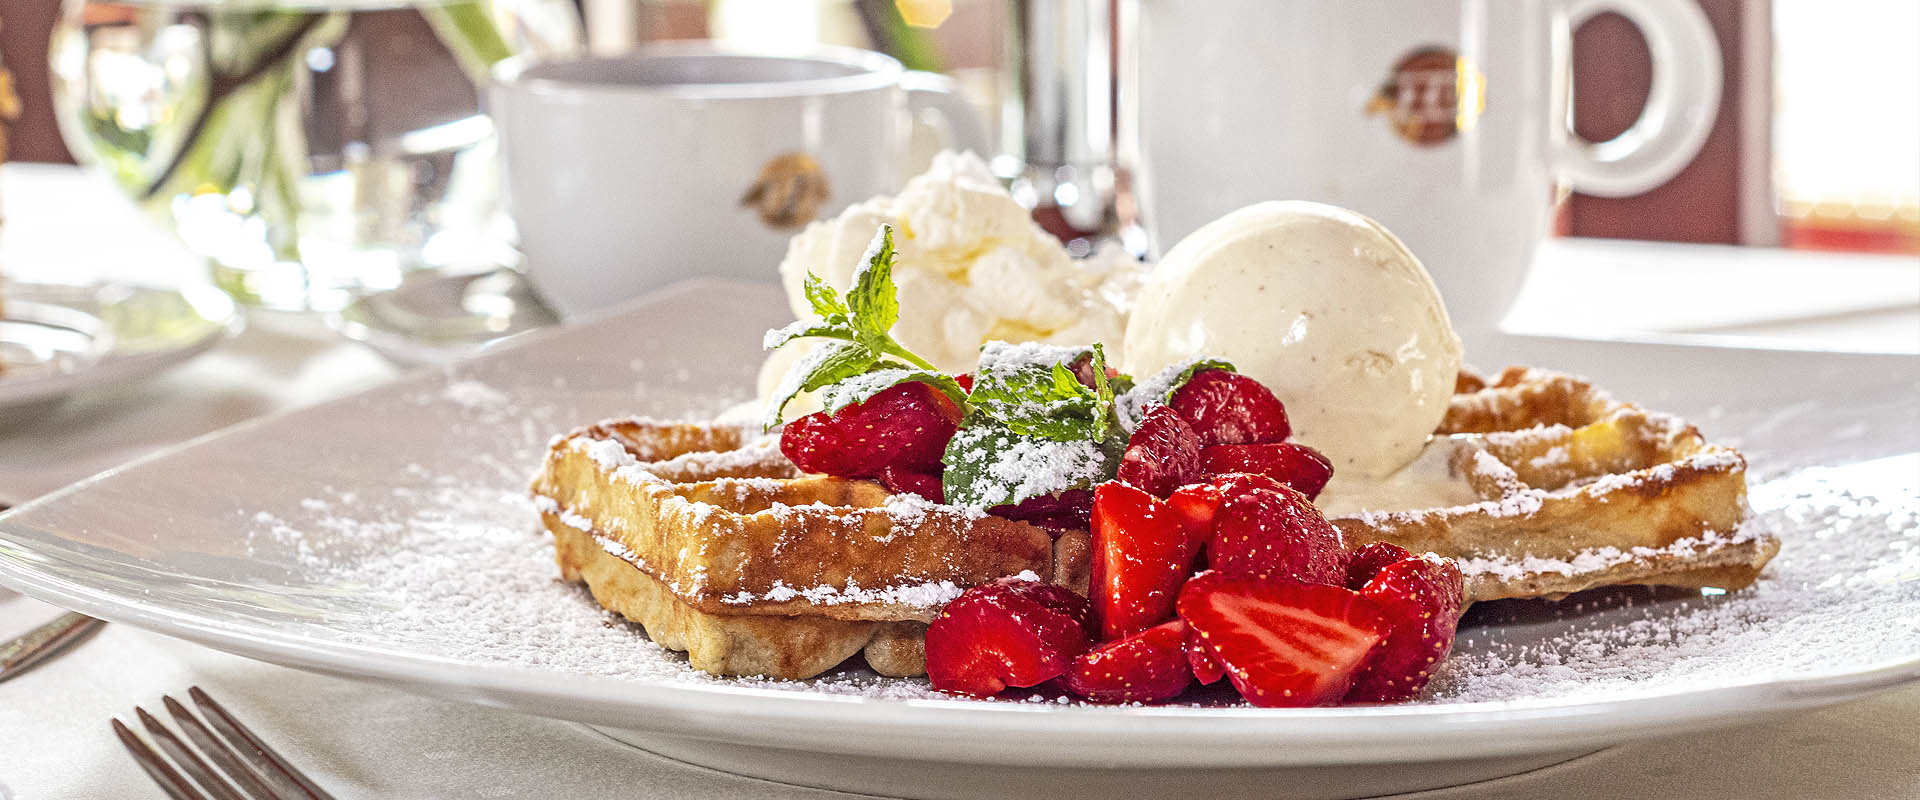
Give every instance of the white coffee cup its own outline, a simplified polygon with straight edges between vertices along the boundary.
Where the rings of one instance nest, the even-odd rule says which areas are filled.
[[[1459,332],[1471,342],[1492,334],[1511,303],[1566,187],[1609,196],[1636,194],[1663,183],[1693,159],[1714,120],[1720,91],[1719,53],[1707,21],[1693,0],[1362,0],[1337,2],[1254,0],[1134,0],[1129,7],[1137,55],[1124,82],[1138,112],[1135,131],[1144,220],[1161,252],[1197,227],[1233,209],[1268,199],[1306,199],[1349,207],[1379,221],[1403,240],[1435,277]],[[1653,53],[1652,87],[1638,123],[1614,140],[1589,144],[1571,133],[1568,116],[1570,30],[1592,15],[1612,11],[1636,23]]]
[[[542,296],[565,316],[601,308],[692,276],[774,281],[789,237],[809,219],[832,216],[852,203],[897,190],[905,175],[909,139],[923,110],[943,120],[948,146],[987,151],[984,123],[944,76],[908,71],[887,55],[848,48],[824,48],[797,55],[750,54],[694,42],[650,45],[630,55],[549,62],[508,59],[496,68],[489,106],[502,140],[507,198],[519,232],[529,277]]]

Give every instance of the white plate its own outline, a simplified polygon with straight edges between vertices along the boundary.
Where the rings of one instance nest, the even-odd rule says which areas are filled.
[[[79,391],[111,386],[151,375],[193,357],[238,330],[242,320],[230,298],[209,286],[178,290],[149,288],[123,284],[71,285],[10,282],[0,287],[5,316],[0,316],[0,420],[10,411],[53,401]]]
[[[599,611],[578,587],[560,584],[523,488],[549,437],[577,424],[636,410],[659,416],[710,413],[748,394],[762,329],[784,321],[784,303],[772,287],[703,283],[673,289],[595,321],[537,333],[449,369],[426,371],[358,396],[253,423],[94,478],[0,516],[0,582],[63,606],[261,659],[617,729],[616,737],[683,759],[764,777],[891,795],[976,796],[1014,779],[1047,796],[1141,794],[1159,787],[1213,795],[1357,796],[1458,783],[1535,768],[1626,740],[1757,720],[1833,703],[1920,677],[1920,533],[1915,530],[1920,451],[1913,358],[1513,339],[1496,355],[1588,373],[1623,396],[1690,416],[1716,440],[1742,445],[1753,463],[1756,518],[1785,538],[1785,550],[1754,589],[1722,597],[1620,590],[1557,606],[1515,603],[1477,608],[1429,701],[1392,707],[1277,710],[1198,705],[1140,708],[940,699],[920,684],[847,671],[812,683],[711,679]]]

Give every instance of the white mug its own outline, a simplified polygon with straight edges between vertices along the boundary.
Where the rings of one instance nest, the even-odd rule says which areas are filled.
[[[923,110],[943,119],[949,147],[986,150],[985,126],[944,76],[908,71],[884,54],[845,48],[823,48],[800,55],[758,55],[722,49],[702,42],[648,45],[631,55],[550,62],[509,59],[496,68],[489,109],[501,134],[506,196],[520,236],[528,276],[542,297],[565,316],[592,311],[686,278],[714,276],[773,281],[790,236],[811,219],[830,217],[854,202],[897,190],[907,167],[909,139]]]
[[[1404,241],[1434,275],[1459,332],[1470,344],[1497,331],[1566,187],[1609,196],[1636,194],[1663,183],[1691,161],[1714,122],[1721,82],[1719,52],[1707,21],[1693,0],[1209,0],[1133,0],[1129,8],[1137,55],[1124,82],[1139,114],[1129,135],[1137,151],[1143,220],[1161,251],[1206,222],[1242,206],[1268,199],[1310,199],[1351,208],[1384,224]],[[1611,10],[1639,26],[1653,58],[1651,94],[1637,123],[1614,140],[1589,144],[1571,133],[1568,116],[1570,30],[1588,17]]]

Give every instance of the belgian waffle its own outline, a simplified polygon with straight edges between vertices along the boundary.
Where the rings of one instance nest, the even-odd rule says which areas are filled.
[[[1745,512],[1745,460],[1737,451],[1708,444],[1696,428],[1675,417],[1620,402],[1586,380],[1545,370],[1512,366],[1492,381],[1464,374],[1430,449],[1455,488],[1475,501],[1450,507],[1362,512],[1333,519],[1351,546],[1381,540],[1455,559],[1464,571],[1468,601],[1518,597],[1556,598],[1603,585],[1637,584],[1738,589],[1751,584],[1780,547],[1777,539],[1740,528]]]
[[[909,675],[922,673],[921,634],[939,608],[966,588],[1008,575],[1054,576],[1054,547],[1085,554],[1084,535],[1059,545],[1036,526],[890,493],[877,483],[801,474],[777,449],[777,439],[743,427],[630,419],[604,422],[555,439],[532,487],[534,502],[554,540],[563,578],[584,581],[600,604],[642,625],[657,644],[687,652],[693,667],[717,674],[761,674],[792,678],[811,677],[862,651],[871,667],[884,674]]]

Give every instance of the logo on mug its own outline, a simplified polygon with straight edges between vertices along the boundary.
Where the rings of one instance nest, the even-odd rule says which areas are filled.
[[[1367,104],[1365,113],[1383,115],[1392,129],[1407,140],[1421,146],[1438,145],[1471,128],[1484,108],[1484,75],[1470,59],[1463,58],[1447,47],[1428,46],[1414,51],[1398,61]]]
[[[764,164],[754,182],[741,197],[741,205],[755,210],[763,223],[777,230],[795,229],[813,220],[830,196],[828,181],[820,164],[810,155],[800,152],[789,152],[775,157]]]

